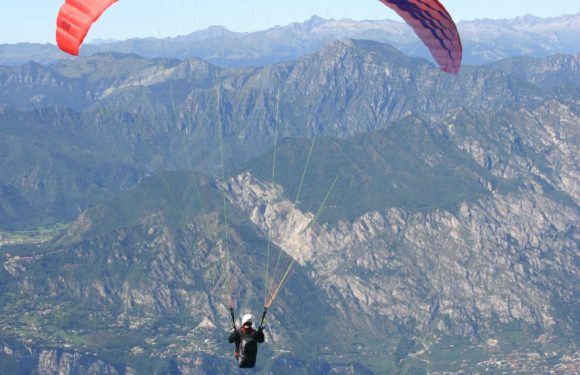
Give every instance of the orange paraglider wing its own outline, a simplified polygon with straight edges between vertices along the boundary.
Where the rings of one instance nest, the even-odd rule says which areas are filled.
[[[72,55],[78,55],[80,47],[93,23],[99,18],[101,14],[117,0],[66,0],[64,4],[60,8],[57,19],[56,39],[59,47],[63,51]]]

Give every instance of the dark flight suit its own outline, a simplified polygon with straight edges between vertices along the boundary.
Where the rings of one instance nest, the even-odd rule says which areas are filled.
[[[261,330],[256,331],[251,327],[245,328],[243,327],[232,332],[227,340],[231,343],[235,343],[235,354],[238,359],[239,368],[252,368],[255,366],[258,348],[258,343],[263,343],[265,340],[265,336]]]

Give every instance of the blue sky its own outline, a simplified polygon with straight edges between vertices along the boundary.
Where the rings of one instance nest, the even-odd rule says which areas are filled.
[[[315,14],[325,18],[380,19],[397,19],[397,15],[376,0],[239,0],[121,0],[109,10],[93,28],[87,39],[122,39],[151,36],[157,37],[182,35],[213,25],[224,25],[233,31],[250,31],[263,29],[276,25],[285,25],[294,21],[302,21]],[[63,0],[0,0],[5,3],[0,14],[0,43],[33,42],[53,42],[56,13]],[[483,1],[467,0],[441,0],[456,21],[480,18],[509,18],[530,14],[543,17],[547,17],[580,12],[580,0],[487,0]]]

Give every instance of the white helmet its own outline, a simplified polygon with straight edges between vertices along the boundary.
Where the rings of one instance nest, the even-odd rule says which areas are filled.
[[[241,322],[242,326],[246,324],[247,323],[253,324],[253,323],[255,319],[253,315],[251,314],[246,314],[242,316],[242,320]]]

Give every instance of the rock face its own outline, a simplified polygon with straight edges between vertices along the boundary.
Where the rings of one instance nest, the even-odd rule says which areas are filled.
[[[20,345],[14,346],[10,346],[5,344],[3,348],[3,353],[7,355],[3,360],[13,362],[15,366],[12,371],[5,373],[19,374],[32,373],[42,375],[57,375],[80,374],[101,375],[99,374],[116,375],[122,373],[113,366],[93,356],[59,349],[45,349],[39,350],[29,347],[24,347]]]
[[[95,375],[118,375],[122,374],[135,375],[143,373],[129,366],[120,366],[116,367],[92,356],[58,350],[28,351],[24,349],[14,349],[5,346],[3,350],[10,353],[10,358],[23,368],[23,373],[16,369],[9,374],[32,373],[42,375],[74,375],[78,374]],[[321,374],[368,375],[373,373],[361,365],[331,365],[323,361],[318,361],[314,363],[309,363],[295,359],[280,357],[275,360],[271,370],[263,373],[270,374]],[[175,375],[236,374],[240,371],[232,364],[226,365],[224,361],[211,356],[204,356],[198,355],[186,359],[176,360],[171,368],[163,374]],[[33,363],[38,365],[35,367],[30,367]]]
[[[281,196],[279,187],[270,189],[246,174],[229,180],[229,191],[233,192],[231,201],[247,211],[250,218],[280,246],[298,262],[314,268],[318,286],[326,290],[338,309],[349,314],[345,319],[361,319],[360,313],[368,314],[370,319],[378,321],[382,318],[399,321],[413,319],[423,333],[434,327],[448,334],[475,335],[481,330],[490,330],[495,322],[507,324],[520,321],[533,326],[548,328],[554,325],[556,311],[549,301],[556,299],[575,305],[574,286],[580,275],[574,264],[577,254],[577,235],[574,226],[579,216],[577,208],[552,202],[530,185],[508,195],[499,194],[472,204],[462,204],[458,212],[435,211],[427,214],[406,212],[398,209],[370,212],[350,223],[341,221],[337,226],[318,225],[308,228],[314,215],[302,212]]]
[[[136,372],[131,355],[176,356],[167,366],[168,373],[234,373],[231,362],[219,354],[225,350],[220,340],[227,317],[227,306],[221,296],[225,282],[220,237],[212,238],[210,233],[219,233],[219,219],[213,214],[220,204],[220,190],[227,194],[230,216],[229,238],[237,281],[243,306],[259,304],[261,279],[243,270],[254,269],[244,259],[256,264],[264,256],[265,242],[250,240],[252,231],[257,238],[269,239],[296,260],[296,280],[288,285],[272,312],[271,346],[299,353],[293,342],[310,345],[293,337],[293,328],[302,324],[300,317],[309,316],[316,331],[333,337],[325,319],[315,321],[315,315],[330,316],[338,322],[347,322],[370,339],[392,336],[397,327],[405,327],[421,337],[459,335],[476,340],[500,334],[505,326],[520,324],[548,335],[571,334],[577,321],[578,237],[574,226],[579,214],[574,201],[554,199],[545,193],[533,169],[517,170],[524,182],[511,192],[492,191],[490,195],[460,204],[457,209],[422,212],[391,208],[368,212],[352,221],[341,220],[335,224],[315,221],[316,214],[302,211],[297,203],[287,200],[283,186],[261,181],[247,172],[215,185],[213,194],[207,190],[212,185],[200,184],[206,205],[205,218],[187,214],[200,212],[194,197],[182,202],[179,191],[191,189],[192,177],[152,179],[112,203],[87,211],[54,246],[65,251],[53,254],[47,253],[10,269],[10,285],[31,296],[52,296],[54,302],[66,297],[80,302],[73,315],[78,321],[65,329],[91,347],[92,339],[77,330],[89,330],[86,319],[96,319],[130,342],[129,358],[114,364],[102,358],[65,350],[29,349],[26,355],[6,345],[4,351],[21,368],[32,366],[44,374],[115,374]],[[306,374],[345,373],[368,373],[364,367],[311,362],[277,355],[263,372],[301,371]],[[50,320],[69,312],[65,304],[48,306],[29,316],[49,317],[41,331],[57,328]],[[163,199],[156,203],[143,192],[156,192],[163,183],[173,188],[169,197],[182,208],[166,207]],[[159,320],[161,315],[185,324],[170,331]],[[133,201],[136,194],[141,202],[150,202],[145,209],[129,205],[122,215],[124,202]],[[327,340],[316,341],[315,352],[324,346],[341,351]],[[241,219],[253,222],[256,227],[235,226]],[[125,226],[100,220],[120,217]],[[292,312],[299,304],[303,310],[293,322]],[[151,335],[140,342],[129,337],[147,333]],[[98,264],[96,276],[87,271],[88,265]],[[299,300],[308,295],[310,304],[300,305]],[[182,230],[174,226],[179,222],[186,223]],[[79,306],[88,304],[94,307],[87,310]]]

